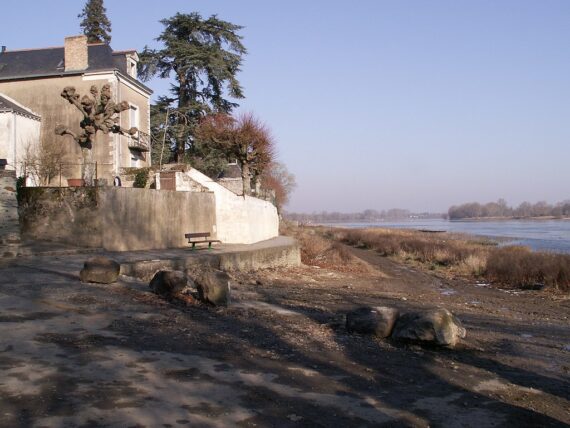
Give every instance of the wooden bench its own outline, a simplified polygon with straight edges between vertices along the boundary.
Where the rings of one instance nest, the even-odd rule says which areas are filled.
[[[212,244],[213,242],[217,242],[221,243],[221,241],[216,239],[210,239],[210,233],[208,232],[202,232],[198,233],[189,233],[185,234],[185,239],[187,237],[189,245],[191,242],[192,246],[192,250],[194,250],[197,243],[208,243],[208,248],[210,249],[212,248]]]

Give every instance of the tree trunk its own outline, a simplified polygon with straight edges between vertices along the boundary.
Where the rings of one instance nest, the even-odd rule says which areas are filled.
[[[189,102],[189,97],[188,92],[186,87],[187,83],[186,77],[183,73],[179,73],[178,76],[179,83],[178,102],[178,114],[180,114],[180,109],[188,106]],[[175,162],[180,163],[184,161],[185,150],[185,146],[184,129],[179,125],[181,125],[179,116],[177,120],[179,126],[179,130],[177,133],[176,139]]]
[[[83,162],[81,169],[82,176],[81,178],[85,181],[86,185],[93,185],[95,177],[95,167],[93,161],[92,150],[88,148],[82,148]]]
[[[243,189],[244,195],[246,195],[250,196],[251,194],[251,175],[250,171],[249,166],[246,162],[241,165],[242,178],[243,184]]]

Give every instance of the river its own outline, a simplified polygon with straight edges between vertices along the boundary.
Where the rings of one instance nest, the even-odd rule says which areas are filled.
[[[440,219],[420,219],[394,222],[360,223],[336,223],[332,226],[354,228],[364,228],[373,227],[432,230],[465,233],[493,238],[508,238],[506,244],[527,246],[534,250],[570,253],[570,220],[511,220],[489,221],[451,221]]]

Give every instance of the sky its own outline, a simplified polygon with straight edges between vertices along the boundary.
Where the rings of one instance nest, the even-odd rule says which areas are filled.
[[[570,198],[570,1],[562,0],[460,0],[352,1],[320,0],[309,1],[227,0],[182,1],[104,0],[112,26],[112,47],[117,50],[158,46],[155,39],[164,28],[158,21],[178,13],[200,12],[204,18],[215,13],[220,18],[245,27],[241,32],[247,51],[239,78],[247,98],[240,101],[240,110],[253,112],[271,128],[277,142],[279,158],[295,176],[298,185],[286,210],[298,212],[332,211],[353,212],[371,209],[407,208],[413,211],[445,212],[450,205],[473,201],[486,202],[504,198],[513,206],[525,200],[555,202]],[[81,0],[21,0],[4,4],[1,11],[0,44],[12,49],[63,45],[63,37],[80,33],[78,14],[85,3]],[[167,93],[169,82],[155,78],[147,84],[159,95]]]

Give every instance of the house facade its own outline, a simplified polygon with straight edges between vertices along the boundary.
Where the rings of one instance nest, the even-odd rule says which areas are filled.
[[[34,150],[39,139],[40,132],[41,118],[38,114],[25,107],[13,99],[4,94],[0,93],[0,167],[7,170],[17,171],[18,176],[22,174],[21,165],[18,161],[25,155],[25,151],[29,149]]]
[[[0,53],[0,92],[41,117],[39,138],[42,143],[64,144],[66,151],[61,161],[64,165],[64,178],[81,177],[82,154],[79,145],[68,136],[59,136],[54,133],[57,125],[64,125],[76,133],[80,133],[81,113],[60,96],[64,87],[73,86],[80,95],[89,95],[90,88],[94,85],[100,90],[104,84],[110,84],[114,101],[118,103],[124,101],[129,103],[130,108],[120,114],[119,125],[124,128],[137,127],[140,133],[134,137],[123,135],[98,133],[93,147],[93,161],[97,163],[97,178],[110,183],[126,167],[142,167],[150,165],[150,96],[153,92],[137,79],[137,68],[138,56],[135,50],[113,51],[108,44],[88,44],[86,36],[65,37],[64,46],[24,50],[7,50],[3,47]]]

